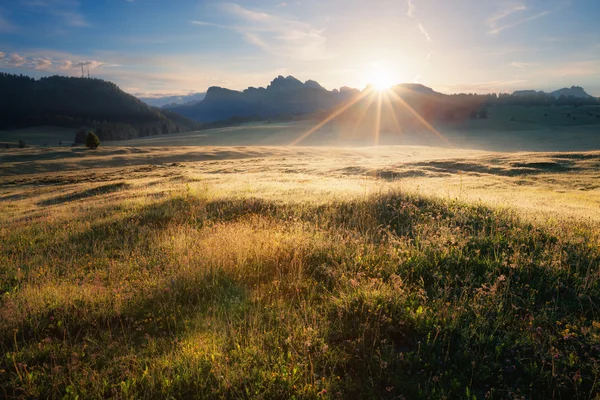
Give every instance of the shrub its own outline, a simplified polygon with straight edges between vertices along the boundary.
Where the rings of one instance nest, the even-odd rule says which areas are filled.
[[[100,145],[100,141],[98,137],[92,132],[91,131],[87,134],[85,142],[86,147],[90,148],[91,149],[95,149],[99,147]]]

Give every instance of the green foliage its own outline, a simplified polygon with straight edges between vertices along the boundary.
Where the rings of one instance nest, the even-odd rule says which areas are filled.
[[[90,148],[91,149],[97,149],[100,145],[100,141],[97,135],[90,131],[87,134],[85,142],[86,147]]]
[[[569,223],[557,227],[532,225],[511,214],[482,207],[392,193],[353,201],[333,201],[325,205],[289,204],[251,199],[209,199],[205,193],[186,192],[161,201],[94,206],[79,215],[59,219],[18,222],[0,232],[0,318],[0,348],[0,392],[10,398],[371,398],[375,399],[510,398],[594,398],[600,376],[600,290],[598,230]]]

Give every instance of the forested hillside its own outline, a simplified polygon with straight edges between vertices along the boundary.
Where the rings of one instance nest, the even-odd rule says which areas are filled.
[[[36,80],[29,77],[0,73],[0,129],[11,129],[47,125],[77,128],[85,127],[96,130],[102,140],[119,140],[151,135],[177,132],[198,129],[200,124],[171,112],[167,115],[159,110],[126,93],[113,83],[98,79],[54,76]]]

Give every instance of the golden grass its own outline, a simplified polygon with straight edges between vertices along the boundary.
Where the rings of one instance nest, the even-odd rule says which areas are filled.
[[[30,149],[2,164],[0,239],[0,392],[4,397],[119,398],[403,398],[594,397],[598,391],[600,338],[599,245],[597,179],[599,153],[513,154],[457,152],[444,159],[441,151],[421,148],[341,149],[189,149],[173,150],[114,149],[77,155],[62,163],[50,152]],[[132,157],[122,166],[122,154]]]

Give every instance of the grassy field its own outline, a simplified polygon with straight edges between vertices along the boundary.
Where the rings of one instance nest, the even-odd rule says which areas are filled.
[[[379,140],[379,145],[430,146],[442,146],[492,151],[583,151],[600,149],[600,106],[568,107],[490,107],[488,120],[468,120],[448,125],[441,125],[437,127],[448,141],[447,145],[435,135],[425,130],[418,132],[400,132],[391,126],[383,127]],[[316,125],[319,121],[302,121],[292,123],[270,122],[250,123],[236,126],[185,133],[146,137],[126,142],[105,142],[103,146],[165,147],[170,146],[287,146]],[[352,133],[346,127],[334,122],[324,126],[300,144],[307,146],[334,146],[361,147],[374,145],[374,128],[363,127]],[[69,148],[78,129],[40,127],[0,132],[0,148],[6,141],[14,147],[21,137],[28,145],[55,147],[61,139],[64,148]]]
[[[80,149],[0,149],[0,398],[369,398],[546,399],[599,398],[600,365],[600,152],[558,153],[505,153],[437,148],[384,146],[379,148],[201,147],[105,147],[95,151]]]

